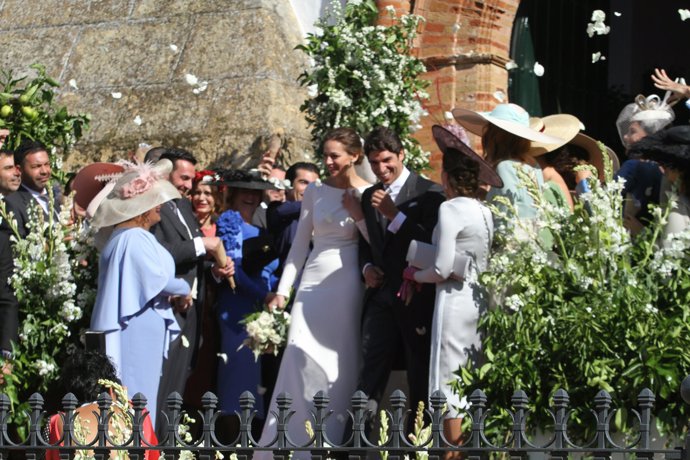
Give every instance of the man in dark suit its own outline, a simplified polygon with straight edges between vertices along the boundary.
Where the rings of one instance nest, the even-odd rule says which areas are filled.
[[[176,265],[176,276],[186,279],[192,290],[193,303],[176,309],[176,318],[181,329],[181,334],[170,346],[167,359],[164,363],[158,397],[158,408],[165,408],[168,395],[174,391],[183,395],[187,378],[196,360],[196,354],[201,342],[201,320],[203,316],[203,305],[204,281],[206,253],[212,251],[221,243],[219,238],[203,236],[188,196],[191,190],[195,171],[196,160],[190,152],[181,149],[169,148],[161,155],[161,159],[170,160],[174,166],[169,178],[170,182],[180,191],[182,198],[169,201],[161,206],[161,221],[151,229],[157,239],[172,255]],[[223,268],[212,266],[211,270],[216,279],[224,279],[233,273],[233,265],[229,264]],[[164,417],[158,416],[156,431],[160,434],[165,426]]]
[[[0,354],[0,386],[3,383],[5,374],[11,372],[12,342],[17,341],[18,333],[18,303],[13,291],[9,284],[9,278],[13,272],[13,256],[8,234],[0,232]]]
[[[29,219],[28,209],[31,204],[35,204],[42,211],[46,220],[51,212],[50,197],[47,187],[51,176],[51,169],[49,156],[46,148],[43,144],[33,141],[25,141],[14,151],[14,161],[21,173],[21,185],[16,192],[9,194],[5,199],[8,211],[12,211],[17,224],[17,229],[20,237],[24,238],[28,233],[27,223]],[[53,208],[54,218],[58,218],[59,208],[58,197],[54,195]],[[3,228],[6,232],[11,233],[7,224],[3,222]]]
[[[409,305],[405,305],[397,296],[402,280],[408,246],[412,240],[430,242],[433,229],[437,223],[439,206],[445,200],[440,186],[410,171],[403,165],[404,153],[401,141],[396,134],[387,128],[379,127],[371,132],[365,142],[365,152],[374,173],[380,182],[363,192],[361,203],[370,241],[360,240],[360,264],[367,288],[363,312],[362,335],[363,362],[357,387],[366,393],[376,403],[380,402],[393,365],[403,353],[410,394],[410,407],[414,409],[420,400],[427,404],[431,327],[435,295],[435,285],[425,285],[420,292],[415,293]]]

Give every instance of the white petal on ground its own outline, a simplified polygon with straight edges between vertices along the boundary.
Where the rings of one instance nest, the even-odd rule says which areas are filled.
[[[169,46],[170,50],[174,53],[177,53],[178,49],[177,45],[173,44],[170,44]]]
[[[537,62],[535,62],[533,69],[534,74],[539,77],[543,76],[545,70],[543,66]]]
[[[688,9],[679,9],[678,12],[682,21],[684,21],[690,18],[690,10]]]
[[[510,71],[511,70],[516,69],[518,66],[516,62],[512,60],[509,60],[505,65],[506,70]]]
[[[499,90],[498,90],[493,93],[493,97],[500,103],[502,103],[505,101],[506,97],[505,93],[503,91]]]
[[[120,92],[111,92],[111,95],[113,99],[121,99],[122,97],[122,93]]]
[[[187,84],[192,85],[192,86],[197,85],[198,82],[198,78],[194,75],[189,73],[185,75],[185,80]]]
[[[78,88],[77,83],[75,79],[70,79],[68,83],[70,87],[71,87],[76,90],[78,90]]]
[[[142,118],[138,115],[137,114],[133,121],[136,125],[140,126],[143,122]]]

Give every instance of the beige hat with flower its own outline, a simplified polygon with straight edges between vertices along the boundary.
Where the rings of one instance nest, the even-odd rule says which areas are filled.
[[[112,189],[103,200],[96,210],[91,223],[94,228],[102,229],[119,224],[142,214],[157,206],[170,200],[180,198],[180,193],[167,179],[173,167],[172,162],[166,159],[158,161],[155,165],[147,163],[137,165],[125,171],[115,183]]]

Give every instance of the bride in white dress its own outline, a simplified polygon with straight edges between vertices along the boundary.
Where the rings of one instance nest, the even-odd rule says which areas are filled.
[[[312,399],[319,390],[326,391],[330,399],[329,409],[335,411],[327,422],[327,435],[332,442],[340,443],[348,420],[346,412],[356,387],[359,364],[359,339],[363,290],[358,261],[358,228],[364,228],[356,197],[371,185],[358,176],[354,167],[362,158],[362,144],[356,132],[348,128],[340,128],[328,133],[323,144],[323,155],[330,177],[323,182],[309,185],[304,194],[298,228],[287,259],[275,298],[269,302],[269,306],[283,308],[299,272],[304,267],[292,310],[292,321],[275,388],[260,442],[261,446],[271,443],[276,435],[276,398],[283,392],[289,393],[293,400],[291,408],[296,412],[291,419],[288,430],[291,440],[297,444],[306,444],[309,439],[305,430],[305,420],[312,420],[308,412],[313,409]],[[272,458],[272,452],[256,452],[254,459]],[[309,253],[309,243],[313,241],[313,248]]]

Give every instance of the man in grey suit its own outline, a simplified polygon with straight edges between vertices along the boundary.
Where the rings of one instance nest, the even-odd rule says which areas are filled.
[[[405,257],[411,240],[430,242],[433,229],[437,223],[439,206],[445,200],[441,186],[410,171],[403,165],[404,151],[399,137],[387,127],[374,128],[365,141],[365,152],[374,173],[380,182],[363,192],[361,203],[370,241],[360,240],[360,264],[367,288],[363,312],[362,333],[362,352],[363,362],[359,378],[358,388],[366,393],[376,403],[380,402],[393,365],[403,356],[410,390],[410,407],[414,409],[420,400],[427,404],[430,349],[430,338],[435,296],[435,286],[427,285],[414,295],[410,304],[406,305],[396,295],[402,283],[402,273],[406,265]]]
[[[192,288],[193,304],[178,307],[176,311],[176,318],[181,329],[181,334],[170,346],[168,357],[164,363],[158,397],[158,408],[165,408],[168,395],[175,390],[183,396],[187,378],[195,363],[197,351],[201,341],[201,320],[203,316],[205,271],[207,267],[205,263],[207,251],[211,251],[221,243],[219,238],[203,236],[188,196],[191,190],[195,171],[196,160],[190,152],[181,149],[167,148],[160,158],[170,160],[174,165],[169,178],[170,182],[180,191],[182,198],[169,201],[161,206],[161,221],[151,229],[157,239],[172,255],[176,265],[176,275],[186,280]],[[225,267],[209,267],[216,279],[225,279],[235,271],[231,263]],[[158,416],[156,431],[161,435],[165,425],[164,417]]]

